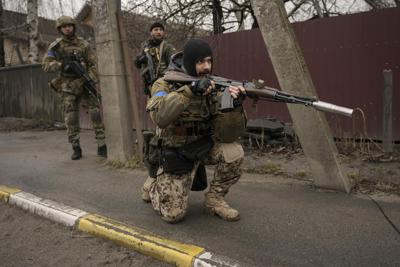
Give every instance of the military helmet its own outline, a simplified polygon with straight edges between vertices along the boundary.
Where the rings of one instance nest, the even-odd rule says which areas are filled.
[[[72,25],[76,27],[76,23],[74,19],[72,17],[68,16],[63,16],[59,17],[56,21],[56,27],[59,31],[60,27],[68,25]]]

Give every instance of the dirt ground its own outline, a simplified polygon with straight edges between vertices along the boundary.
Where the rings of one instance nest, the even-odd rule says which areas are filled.
[[[109,241],[83,234],[84,233],[74,231],[64,226],[27,212],[19,208],[0,202],[0,265],[3,266],[141,266],[145,267],[150,266],[170,266],[157,261],[152,258],[124,248]]]

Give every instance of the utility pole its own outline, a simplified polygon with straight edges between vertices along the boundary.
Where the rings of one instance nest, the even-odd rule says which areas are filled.
[[[282,0],[251,0],[252,7],[258,20],[259,26],[281,88],[287,92],[299,95],[308,96],[316,96],[316,92],[302,53],[298,44],[291,25],[287,18],[287,16]],[[292,105],[288,104],[288,109],[294,124],[295,131],[299,138],[302,147],[309,164],[315,183],[318,187],[350,192],[351,188],[347,177],[343,172],[339,160],[338,152],[330,129],[325,116],[323,113],[307,109],[302,106]]]
[[[39,43],[38,34],[38,25],[39,21],[38,14],[38,0],[27,0],[27,19],[28,31],[29,47],[28,62],[31,63],[37,63],[38,61],[39,54],[38,41]]]
[[[106,140],[108,148],[108,159],[111,160],[125,161],[130,159],[133,155],[132,109],[130,103],[130,96],[126,80],[126,75],[121,46],[121,39],[119,33],[116,13],[121,9],[121,0],[94,0],[93,5],[95,12],[95,29],[96,51],[98,62],[98,71],[99,75],[103,106],[104,119],[106,134]]]

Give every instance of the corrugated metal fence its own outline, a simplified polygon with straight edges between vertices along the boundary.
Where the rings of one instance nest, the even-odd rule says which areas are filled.
[[[295,33],[302,50],[319,98],[324,101],[354,108],[361,108],[365,114],[366,120],[366,133],[372,138],[381,140],[383,123],[383,69],[391,69],[393,73],[393,138],[400,141],[400,7],[376,11],[316,20],[293,24]],[[280,88],[259,29],[250,30],[211,36],[206,39],[212,47],[214,52],[214,74],[238,80],[264,79],[269,86]],[[327,114],[328,120],[335,136],[346,137],[359,136],[363,131],[364,126],[359,111],[353,119]],[[250,118],[276,118],[285,122],[290,122],[290,117],[286,105],[272,102],[259,102],[256,108],[252,108],[252,104],[249,99],[245,105]],[[140,110],[145,110],[145,101],[140,101]],[[145,126],[150,125],[148,117],[143,117]],[[136,71],[135,80],[136,84],[140,83]],[[144,99],[141,94],[140,99]]]
[[[9,117],[34,118],[44,120],[54,120],[63,121],[62,116],[62,111],[59,97],[48,87],[48,81],[52,79],[54,75],[43,72],[39,64],[34,64],[30,65],[24,65],[13,67],[0,68],[0,117]]]
[[[355,108],[359,107],[365,112],[367,123],[367,132],[371,137],[380,139],[382,135],[383,113],[383,70],[387,68],[393,70],[393,137],[400,141],[400,8],[392,8],[377,11],[315,20],[306,22],[293,24],[296,35],[312,77],[317,93],[321,100]],[[211,37],[207,39],[214,49],[215,65],[214,71],[219,75],[241,80],[264,79],[268,85],[279,88],[278,83],[259,30],[255,30],[238,32]],[[256,111],[249,107],[251,103],[247,103],[247,110],[251,118],[274,117],[284,121],[291,121],[285,105],[273,103],[258,103]],[[337,136],[346,133],[351,136],[353,132],[353,120],[336,116],[328,116],[329,121]],[[359,114],[355,119],[355,127],[357,132],[361,131],[363,126]]]

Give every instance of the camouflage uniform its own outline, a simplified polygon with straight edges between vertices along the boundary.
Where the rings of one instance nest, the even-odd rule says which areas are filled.
[[[163,76],[170,62],[171,56],[175,53],[175,49],[172,44],[171,44],[165,40],[159,40],[151,38],[142,44],[141,49],[142,52],[138,55],[135,61],[135,66],[141,70],[141,74],[144,86],[144,92],[148,95],[149,99],[151,97],[150,88],[154,81],[151,81],[148,71],[146,52],[148,52],[153,62],[154,70],[153,76],[157,79]],[[144,162],[148,170],[148,177],[145,182],[142,189],[142,199],[147,202],[151,201],[149,197],[150,184],[154,181],[159,165],[159,160],[158,139],[154,135],[154,130],[151,130],[144,132],[145,139],[144,150]]]
[[[74,146],[79,146],[79,134],[80,130],[79,121],[79,105],[81,104],[88,109],[95,133],[96,140],[99,147],[105,146],[105,134],[98,103],[93,99],[83,87],[84,80],[66,69],[62,62],[74,55],[78,58],[87,70],[92,79],[96,81],[97,75],[95,57],[91,50],[88,42],[81,38],[74,35],[70,39],[64,36],[55,40],[49,47],[42,63],[43,69],[47,72],[52,72],[59,71],[59,76],[50,82],[51,88],[55,90],[61,97],[63,105],[63,110],[64,118],[67,129],[68,140]],[[69,17],[62,17],[57,20],[57,29],[66,24],[73,24],[75,27],[75,22]]]
[[[147,66],[145,53],[148,52],[151,57],[154,67],[154,71],[153,76],[157,79],[163,76],[170,62],[171,56],[175,53],[175,49],[172,44],[165,40],[149,39],[141,45],[141,54],[138,55],[135,61],[135,66],[141,69],[141,74],[145,86],[144,90],[146,94],[150,94],[150,87],[154,81],[149,81],[146,71]]]
[[[205,199],[205,206],[208,212],[215,214],[226,220],[236,220],[240,218],[238,212],[232,208],[225,202],[224,197],[228,192],[230,187],[238,181],[241,175],[240,167],[244,156],[243,149],[240,144],[234,142],[230,143],[222,143],[216,138],[213,122],[220,114],[218,110],[220,95],[196,96],[187,85],[168,83],[162,77],[153,84],[151,92],[152,96],[147,106],[150,116],[157,126],[157,136],[162,142],[162,152],[171,149],[179,149],[186,145],[200,140],[206,135],[211,134],[214,140],[214,144],[206,157],[195,162],[193,168],[185,173],[173,173],[165,171],[165,165],[159,172],[156,180],[151,185],[150,196],[153,207],[165,221],[176,222],[182,219],[186,213],[188,206],[188,196],[195,172],[200,163],[210,165],[217,165]],[[243,110],[241,106],[236,109],[238,116],[243,116]]]

